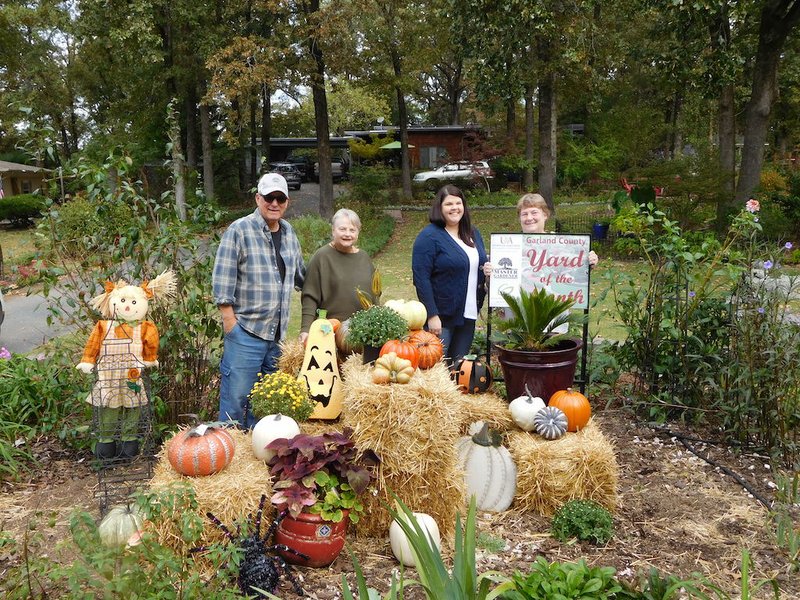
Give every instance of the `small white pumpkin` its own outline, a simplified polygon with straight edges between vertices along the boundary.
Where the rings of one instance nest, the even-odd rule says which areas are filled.
[[[535,429],[538,434],[548,440],[554,440],[559,438],[566,433],[568,425],[568,420],[566,414],[558,408],[553,406],[548,406],[537,413],[535,420]]]
[[[113,506],[101,521],[98,527],[98,531],[101,542],[108,547],[118,547],[125,546],[129,541],[141,528],[143,524],[143,518],[137,506],[133,504]]]
[[[407,301],[402,299],[394,299],[386,302],[384,306],[392,309],[399,313],[407,323],[411,331],[422,329],[427,321],[427,312],[424,304],[416,300]]]
[[[476,505],[479,510],[494,512],[505,511],[510,505],[516,492],[517,474],[516,466],[508,450],[500,444],[500,435],[496,432],[490,432],[485,422],[480,431],[472,436],[461,437],[457,443],[457,450],[460,468],[464,470],[468,495],[476,496]]]
[[[513,421],[524,431],[529,432],[534,430],[535,426],[535,417],[538,412],[545,407],[545,403],[542,398],[532,396],[526,385],[526,395],[518,397],[509,404],[509,408]]]
[[[254,454],[258,460],[269,461],[275,453],[273,451],[266,449],[267,445],[274,440],[282,438],[290,439],[300,433],[300,428],[296,421],[290,417],[279,414],[265,416],[256,424],[252,432],[252,446]]]
[[[391,523],[389,533],[390,543],[392,551],[396,559],[405,566],[416,567],[416,557],[410,544],[407,536],[401,525],[396,520]],[[418,513],[414,512],[413,517],[423,531],[431,538],[438,551],[441,549],[441,538],[439,528],[433,517],[425,513]],[[403,512],[400,516],[405,516]]]

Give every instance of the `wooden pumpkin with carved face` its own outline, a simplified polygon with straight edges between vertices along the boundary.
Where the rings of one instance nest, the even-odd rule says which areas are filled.
[[[297,378],[305,382],[311,399],[317,403],[310,419],[336,419],[342,412],[343,392],[337,357],[337,351],[334,328],[330,321],[326,319],[326,310],[318,310],[319,317],[310,326],[303,363]]]

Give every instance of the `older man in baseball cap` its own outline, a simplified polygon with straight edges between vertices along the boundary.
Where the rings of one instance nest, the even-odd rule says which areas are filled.
[[[217,252],[213,275],[213,298],[221,311],[224,334],[224,349],[221,363],[220,420],[236,420],[243,428],[252,428],[256,421],[249,407],[248,396],[259,374],[276,372],[280,340],[284,338],[289,319],[289,310],[292,288],[301,289],[304,281],[305,269],[299,241],[292,227],[283,217],[289,203],[288,187],[285,178],[275,173],[267,173],[260,178],[255,197],[257,207],[254,212],[233,222],[224,233]]]

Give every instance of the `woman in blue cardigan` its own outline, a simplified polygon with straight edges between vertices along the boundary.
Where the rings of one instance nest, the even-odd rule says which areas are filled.
[[[469,212],[462,191],[453,185],[446,185],[437,193],[429,212],[430,224],[419,233],[414,243],[412,257],[413,280],[419,300],[425,305],[428,314],[427,329],[442,338],[445,358],[453,364],[470,351],[474,334],[476,321],[485,296],[483,264],[488,262],[483,242],[478,230],[472,227]]]

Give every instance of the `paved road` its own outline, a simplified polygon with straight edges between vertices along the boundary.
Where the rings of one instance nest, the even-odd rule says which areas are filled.
[[[22,294],[7,295],[4,297],[6,305],[6,318],[0,329],[0,345],[15,353],[27,354],[46,341],[68,332],[70,329],[55,323],[51,328],[47,323],[47,300],[41,295],[26,296]],[[319,214],[319,184],[310,182],[302,184],[301,190],[290,191],[291,202],[285,217],[290,218],[304,214]],[[346,190],[342,185],[334,185],[334,193],[338,196]]]
[[[0,331],[0,345],[15,353],[27,354],[46,341],[68,332],[68,328],[55,323],[51,328],[47,323],[47,301],[42,295],[25,296],[24,294],[12,295],[5,294],[4,298],[6,306],[6,315]]]

